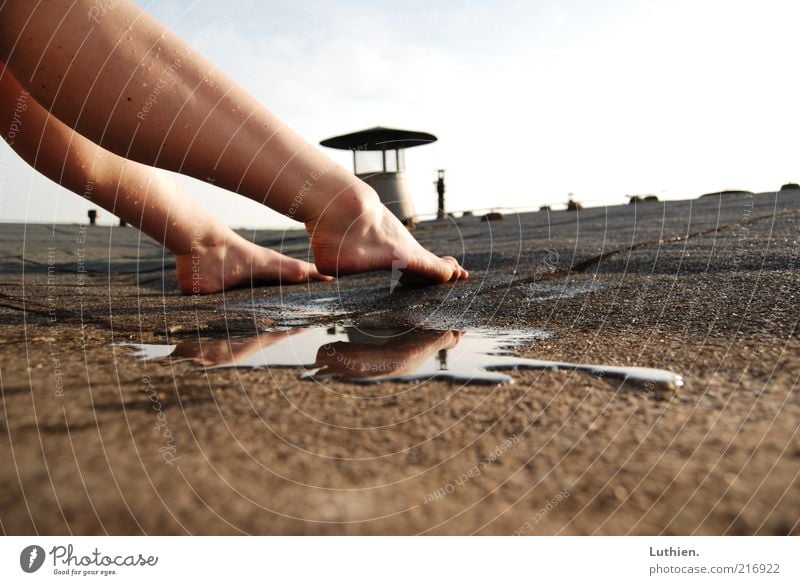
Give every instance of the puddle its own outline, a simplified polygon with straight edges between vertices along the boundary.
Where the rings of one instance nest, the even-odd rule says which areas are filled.
[[[302,368],[302,379],[337,378],[355,382],[406,381],[439,378],[472,383],[499,383],[513,381],[511,375],[502,372],[517,369],[572,370],[661,389],[676,389],[684,384],[682,377],[670,371],[649,368],[608,366],[517,358],[514,349],[551,337],[546,331],[533,329],[523,330],[480,330],[462,331],[413,328],[360,328],[353,326],[332,326],[328,327],[303,327],[264,333],[252,337],[183,341],[175,345],[126,345],[134,348],[136,356],[144,360],[187,361],[206,368]]]

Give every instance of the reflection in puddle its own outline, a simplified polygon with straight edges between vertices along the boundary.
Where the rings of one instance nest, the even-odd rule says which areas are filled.
[[[513,356],[514,348],[532,341],[549,338],[549,334],[541,330],[474,330],[466,332],[412,328],[367,328],[333,326],[300,328],[264,333],[252,337],[180,342],[176,345],[134,345],[137,357],[147,360],[169,359],[175,361],[189,361],[208,368],[266,368],[300,367],[305,370],[303,378],[336,378],[361,382],[442,378],[475,383],[497,383],[511,381],[511,377],[498,371],[520,369],[568,369],[655,387],[674,389],[683,385],[682,377],[669,371],[647,368],[604,366],[526,359]]]

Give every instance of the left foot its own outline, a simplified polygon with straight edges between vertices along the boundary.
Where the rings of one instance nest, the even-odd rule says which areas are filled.
[[[208,294],[217,293],[237,286],[280,283],[287,284],[303,283],[311,280],[330,281],[332,277],[320,274],[314,264],[289,257],[269,249],[257,245],[236,234],[230,234],[222,244],[197,243],[190,254],[176,254],[176,270],[181,290],[184,294]]]

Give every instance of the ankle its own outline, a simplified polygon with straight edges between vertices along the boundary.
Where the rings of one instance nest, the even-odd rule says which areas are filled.
[[[359,180],[357,183],[351,186],[337,197],[337,203],[341,201],[341,208],[349,212],[354,216],[369,212],[381,205],[380,199],[376,191],[370,186],[364,182]]]
[[[349,222],[356,218],[374,211],[380,204],[379,197],[372,187],[359,180],[339,192],[318,209],[311,213],[309,218],[305,220],[306,226],[315,226],[319,223],[328,221],[337,222],[344,220]]]
[[[226,228],[225,232],[214,231],[210,231],[206,233],[197,233],[192,237],[189,251],[182,250],[182,254],[175,253],[177,255],[183,255],[202,256],[210,254],[220,255],[233,248],[241,247],[245,241],[243,238],[231,230]]]

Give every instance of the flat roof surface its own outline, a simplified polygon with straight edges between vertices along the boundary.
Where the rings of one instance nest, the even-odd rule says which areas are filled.
[[[363,130],[329,138],[320,142],[321,145],[336,149],[376,151],[406,148],[428,144],[436,141],[437,137],[432,134],[418,131],[388,128],[379,126]]]
[[[795,191],[520,214],[487,223],[475,217],[420,223],[413,234],[436,253],[456,256],[470,272],[470,280],[423,288],[395,287],[389,272],[348,276],[332,282],[247,288],[196,298],[178,293],[172,258],[160,245],[132,228],[0,224],[0,314],[2,414],[0,424],[0,515],[6,534],[510,534],[520,529],[539,534],[799,534],[800,500],[797,496],[800,345],[798,334],[800,193]],[[252,336],[300,325],[333,327],[339,323],[384,326],[397,322],[455,331],[540,329],[551,335],[515,348],[522,358],[669,369],[687,380],[678,392],[627,386],[607,376],[589,376],[569,370],[518,370],[511,385],[464,385],[440,379],[367,385],[337,380],[301,380],[298,368],[202,368],[182,359],[142,362],[123,343],[202,344],[204,355],[243,347]],[[301,259],[310,257],[305,232],[247,231],[245,237]],[[420,348],[402,346],[394,360],[414,360]]]

